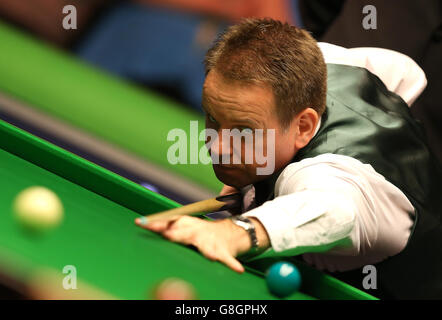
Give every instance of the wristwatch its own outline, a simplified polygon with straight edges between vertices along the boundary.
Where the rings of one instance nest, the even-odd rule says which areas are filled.
[[[257,239],[255,227],[254,225],[250,219],[242,216],[234,216],[230,218],[233,223],[242,228],[247,232],[250,238],[251,242],[251,247],[249,251],[246,253],[251,254],[252,254],[258,251],[259,247],[258,239]]]

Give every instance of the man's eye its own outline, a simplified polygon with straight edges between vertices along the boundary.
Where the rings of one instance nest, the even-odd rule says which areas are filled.
[[[216,123],[216,120],[209,114],[208,113],[208,118],[211,122]]]
[[[241,127],[240,130],[242,133],[252,134],[253,133],[253,129],[248,127]]]

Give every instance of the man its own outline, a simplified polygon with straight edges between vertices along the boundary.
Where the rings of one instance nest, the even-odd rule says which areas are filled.
[[[219,132],[218,138],[210,144],[211,159],[233,158],[233,148],[227,148],[221,134],[222,129],[246,130],[255,135],[259,128],[264,130],[264,137],[272,131],[275,137],[272,145],[264,145],[268,152],[273,147],[275,170],[271,175],[258,175],[257,170],[264,165],[259,162],[234,164],[213,164],[216,175],[225,185],[223,195],[240,189],[244,194],[246,212],[238,218],[208,221],[192,217],[180,217],[144,224],[141,218],[135,222],[144,228],[160,233],[169,240],[195,246],[207,258],[220,261],[239,273],[245,270],[236,257],[246,253],[254,253],[256,258],[275,256],[302,256],[305,261],[319,269],[332,272],[354,285],[361,287],[363,276],[361,268],[371,263],[378,269],[378,290],[370,293],[382,298],[442,297],[441,257],[440,197],[436,194],[440,189],[440,170],[427,149],[419,127],[410,116],[407,104],[397,95],[388,91],[380,79],[366,69],[336,64],[326,65],[318,44],[306,31],[269,19],[248,19],[228,29],[208,52],[206,58],[206,78],[203,90],[203,106],[206,112],[206,127]],[[434,251],[437,257],[427,255]]]

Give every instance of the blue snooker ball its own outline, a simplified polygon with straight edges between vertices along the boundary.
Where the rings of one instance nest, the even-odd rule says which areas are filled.
[[[282,298],[287,296],[298,291],[301,285],[301,275],[297,267],[291,263],[287,262],[279,262],[272,265],[267,272],[266,281],[270,292],[277,296]]]

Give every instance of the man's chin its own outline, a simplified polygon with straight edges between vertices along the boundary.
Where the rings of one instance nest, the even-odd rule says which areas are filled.
[[[247,185],[253,183],[251,182],[247,181],[251,179],[247,179],[241,169],[236,167],[230,166],[229,167],[217,165],[212,165],[216,176],[223,184],[235,187],[235,188],[239,189]]]

